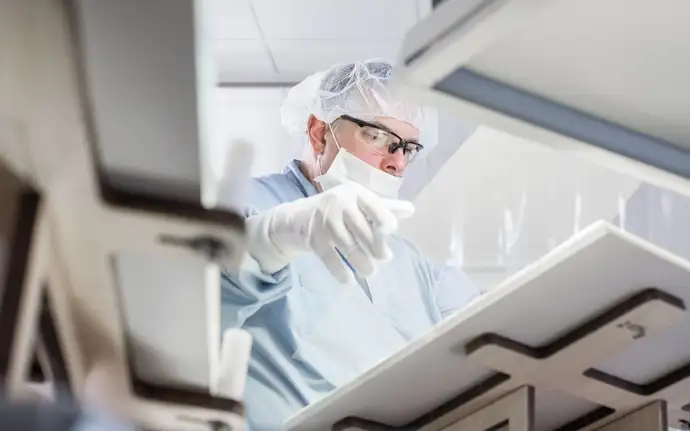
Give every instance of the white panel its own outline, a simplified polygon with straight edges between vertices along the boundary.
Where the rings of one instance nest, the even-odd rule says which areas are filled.
[[[487,292],[498,286],[510,275],[506,269],[501,267],[497,267],[492,269],[479,269],[469,268],[465,270],[465,272],[475,286],[483,292]]]
[[[557,152],[534,143],[500,132],[480,127],[447,162],[415,200],[416,214],[404,223],[401,230],[433,258],[442,261],[451,258],[450,248],[452,234],[464,244],[463,262],[452,262],[464,265],[467,270],[504,265],[510,270],[532,262],[585,226],[597,220],[614,220],[618,213],[619,197],[626,200],[639,187],[639,180],[593,164],[574,155]]]
[[[417,0],[418,21],[419,20],[420,20],[427,16],[428,14],[432,12],[433,9],[432,0]]]
[[[441,110],[436,110],[437,116],[437,138],[429,142],[422,137],[433,134],[422,133],[421,143],[425,146],[422,157],[409,166],[405,172],[405,180],[399,194],[402,199],[413,200],[435,176],[458,149],[472,134],[478,125]],[[425,127],[432,126],[425,123]]]
[[[205,263],[192,259],[171,259],[136,253],[119,253],[114,261],[120,290],[119,294],[130,339],[134,345],[133,357],[135,372],[146,381],[157,383],[175,383],[207,388],[209,384],[210,360],[207,339],[209,329],[206,298],[204,282]]]
[[[77,5],[84,65],[97,138],[93,144],[97,146],[101,164],[107,180],[122,187],[193,200],[199,200],[199,166],[198,143],[203,137],[205,118],[198,115],[202,102],[197,91],[205,75],[196,68],[206,62],[197,62],[197,47],[207,42],[197,38],[195,3],[184,0],[146,0],[91,1],[80,0]]]
[[[216,51],[219,74],[218,78],[220,82],[239,81],[254,82],[263,80],[268,81],[276,80],[277,76],[269,55],[263,43],[259,40],[217,40],[215,52]]]
[[[215,163],[213,167],[216,178],[221,178],[227,147],[234,138],[244,138],[250,140],[254,145],[254,164],[251,171],[253,176],[257,176],[280,172],[284,165],[293,158],[297,158],[302,154],[303,143],[297,142],[288,135],[281,125],[280,116],[280,107],[287,91],[287,88],[233,88],[229,87],[218,89],[216,104],[216,123],[218,127],[214,141]],[[220,200],[222,204],[223,197],[221,192]]]
[[[267,39],[346,39],[375,40],[383,38],[402,38],[405,32],[417,22],[417,0],[294,0],[290,1],[254,0],[253,4],[257,14],[260,27]]]
[[[401,40],[391,40],[361,41],[308,40],[278,40],[270,42],[270,50],[281,74],[292,79],[301,79],[310,74],[328,67],[334,64],[376,57],[382,57],[394,60],[397,56],[397,52],[401,44]]]
[[[261,35],[255,19],[251,10],[250,0],[213,0],[213,5],[214,13],[213,20],[214,36],[220,39],[260,39]]]

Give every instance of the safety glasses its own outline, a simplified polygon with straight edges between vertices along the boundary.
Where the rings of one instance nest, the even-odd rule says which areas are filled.
[[[383,126],[371,123],[345,115],[338,117],[359,126],[356,132],[356,138],[370,147],[375,152],[381,155],[388,154],[393,154],[400,149],[407,163],[412,163],[416,158],[424,147],[417,142],[406,140]]]

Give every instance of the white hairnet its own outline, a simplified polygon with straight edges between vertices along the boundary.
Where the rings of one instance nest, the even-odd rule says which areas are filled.
[[[437,135],[437,124],[435,112],[425,115],[428,110],[400,96],[391,84],[393,68],[390,62],[383,60],[368,60],[359,62],[335,65],[324,71],[318,72],[308,77],[289,91],[281,109],[281,122],[291,136],[304,137],[308,119],[312,114],[320,120],[329,123],[344,115],[348,115],[368,122],[377,117],[391,117],[408,123],[420,130],[420,143],[427,149],[434,146]]]

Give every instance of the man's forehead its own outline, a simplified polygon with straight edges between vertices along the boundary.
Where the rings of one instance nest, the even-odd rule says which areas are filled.
[[[406,140],[417,140],[419,137],[419,130],[409,123],[390,117],[375,117],[371,122],[382,127],[383,128],[393,132]]]

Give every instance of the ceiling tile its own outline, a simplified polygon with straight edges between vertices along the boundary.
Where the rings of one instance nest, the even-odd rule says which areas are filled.
[[[309,74],[326,68],[334,64],[377,57],[387,58],[394,61],[397,57],[401,41],[397,40],[358,41],[308,40],[278,40],[269,42],[269,48],[281,74],[287,79],[300,80]]]
[[[274,68],[269,55],[263,43],[257,40],[216,40],[215,45],[216,60],[219,73],[219,82],[240,81],[255,82],[263,80],[272,81],[277,79],[277,75]]]
[[[212,20],[213,32],[216,38],[223,39],[260,39],[261,35],[251,10],[250,0],[212,0]]]
[[[417,0],[298,0],[286,1],[264,0],[252,0],[260,26],[267,39],[364,39],[379,38],[400,39],[408,29],[417,22],[418,6]]]

